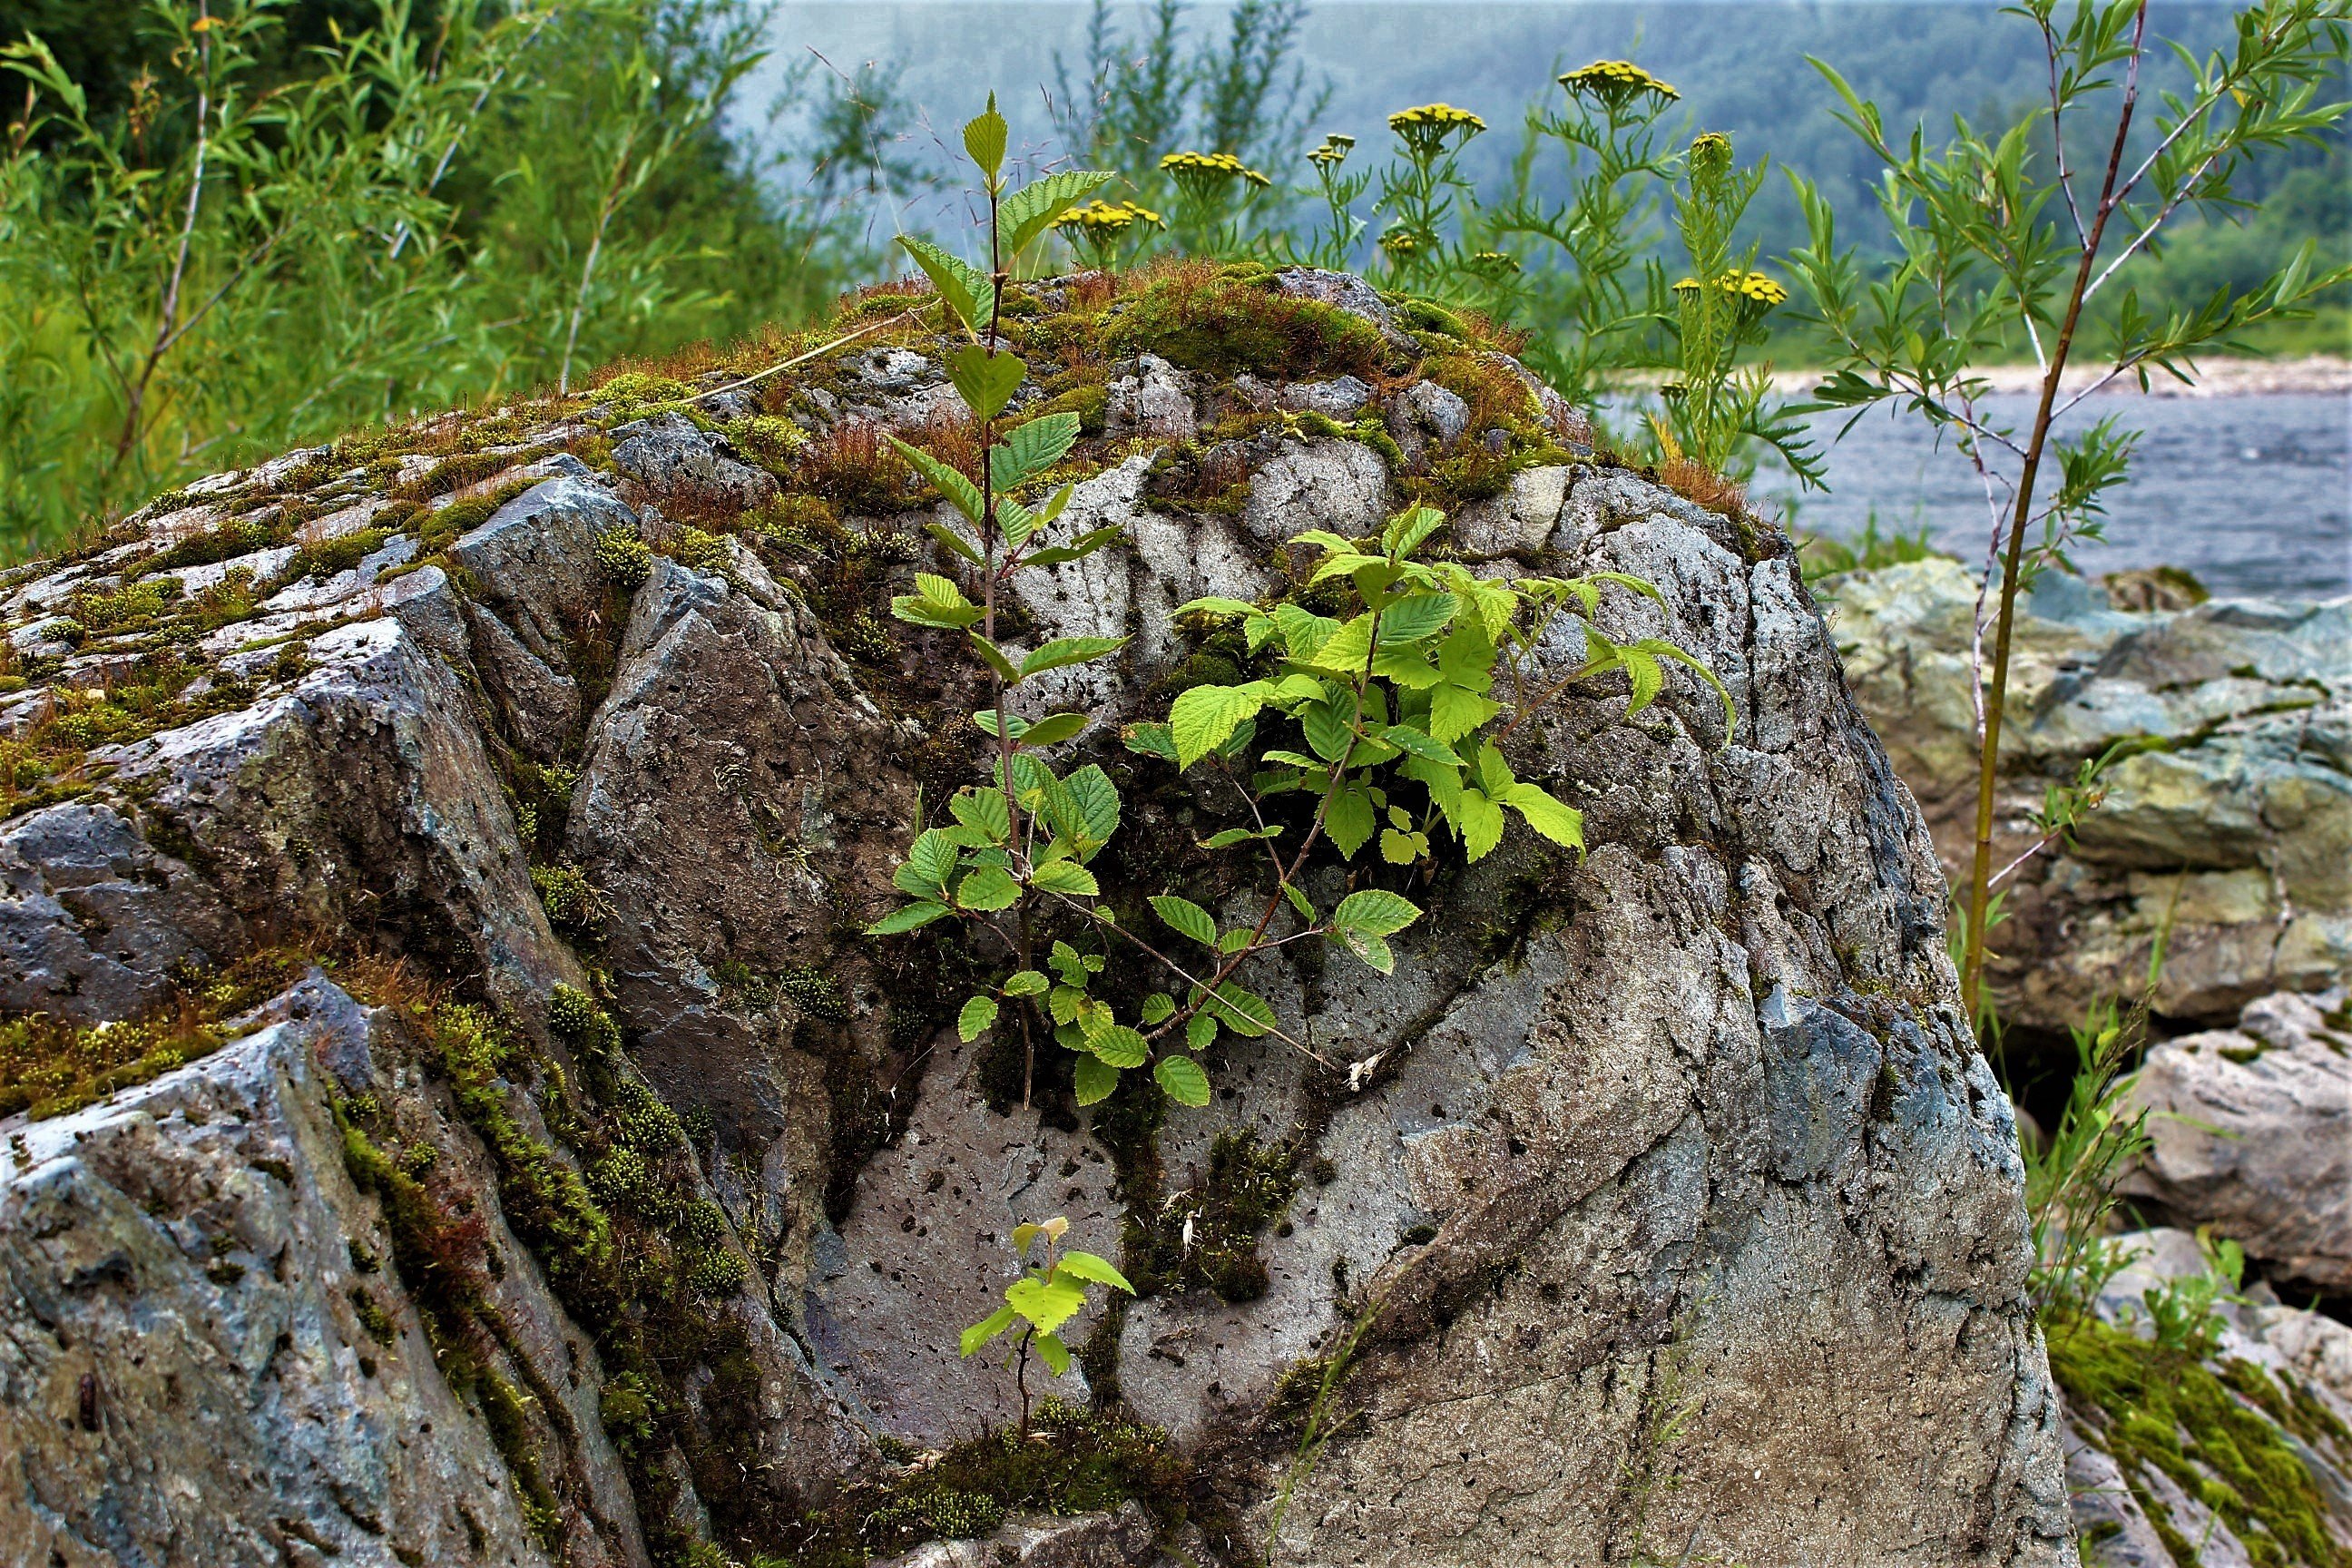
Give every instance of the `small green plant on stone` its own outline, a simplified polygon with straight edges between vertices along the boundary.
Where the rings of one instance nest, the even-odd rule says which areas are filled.
[[[1066,1216],[1055,1216],[1041,1223],[1024,1223],[1014,1227],[1012,1239],[1024,1273],[1004,1290],[1005,1305],[961,1332],[961,1353],[969,1358],[1019,1325],[1019,1334],[1006,1363],[1014,1367],[1022,1403],[1021,1436],[1025,1441],[1030,1434],[1031,1400],[1025,1370],[1033,1348],[1055,1377],[1067,1373],[1073,1354],[1056,1331],[1087,1306],[1089,1286],[1099,1285],[1134,1295],[1134,1288],[1116,1267],[1095,1254],[1059,1247],[1069,1227]],[[1031,1255],[1041,1240],[1044,1247],[1034,1262]]]

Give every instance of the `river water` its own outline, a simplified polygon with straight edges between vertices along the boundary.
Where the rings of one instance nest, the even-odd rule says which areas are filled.
[[[2352,595],[2352,398],[2339,392],[2175,397],[2104,396],[2085,401],[2068,426],[2110,413],[2143,432],[2127,485],[2109,494],[2105,542],[2083,547],[2074,558],[2086,576],[2158,563],[2188,568],[2217,594],[2306,599]],[[1982,560],[1990,525],[1982,489],[1970,465],[1946,441],[1939,450],[1924,421],[1877,411],[1829,447],[1829,490],[1796,497],[1786,475],[1760,475],[1753,489],[1760,510],[1778,505],[1798,528],[1848,538],[1874,515],[1880,533],[1927,530],[1937,545],[1969,562]],[[2032,420],[2032,399],[2021,393],[1991,398],[1993,416],[2021,428]],[[1828,443],[1843,416],[1816,419],[1817,438]]]

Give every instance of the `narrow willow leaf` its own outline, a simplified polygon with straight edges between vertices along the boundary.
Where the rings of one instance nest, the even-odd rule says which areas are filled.
[[[965,344],[948,355],[947,365],[951,384],[975,416],[988,420],[1003,410],[1026,376],[1026,365],[1018,356],[1009,353],[992,353],[976,344]]]
[[[1334,910],[1330,921],[1335,928],[1361,931],[1386,937],[1406,928],[1420,918],[1423,911],[1410,900],[1389,890],[1374,889],[1357,891],[1345,898]]]
[[[1154,1068],[1154,1077],[1170,1100],[1191,1108],[1203,1108],[1211,1102],[1211,1089],[1208,1079],[1197,1063],[1188,1057],[1171,1055],[1161,1058]]]
[[[1283,830],[1281,824],[1275,824],[1263,828],[1255,829],[1235,827],[1221,830],[1206,839],[1196,841],[1202,849],[1213,850],[1224,848],[1242,842],[1278,837]]]
[[[974,1354],[1011,1327],[1018,1317],[1012,1307],[1007,1306],[1000,1309],[981,1321],[963,1330],[961,1338],[961,1352],[965,1358]]]
[[[1179,896],[1163,895],[1150,898],[1148,901],[1162,921],[1177,932],[1206,945],[1214,946],[1217,939],[1217,930],[1214,921],[1203,908]]]
[[[919,901],[909,903],[875,921],[865,930],[866,934],[878,936],[898,934],[917,929],[952,912],[945,904],[934,901]]]
[[[998,1016],[999,1005],[995,998],[984,995],[974,995],[967,1000],[960,1013],[958,1026],[960,1039],[969,1043],[992,1028]]]
[[[1093,1105],[1108,1098],[1116,1089],[1119,1076],[1118,1070],[1090,1054],[1080,1054],[1074,1064],[1074,1098],[1080,1106]]]

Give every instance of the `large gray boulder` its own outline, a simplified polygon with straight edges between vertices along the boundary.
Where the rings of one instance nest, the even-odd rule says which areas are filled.
[[[1024,1106],[1017,1048],[951,1026],[996,960],[941,935],[868,940],[908,834],[982,766],[966,718],[986,690],[958,638],[892,626],[887,597],[950,560],[908,516],[843,520],[823,502],[853,441],[814,442],[807,492],[746,518],[663,452],[718,447],[676,420],[619,435],[615,473],[560,474],[447,544],[418,512],[366,581],[339,574],[267,617],[121,635],[89,651],[136,662],[190,647],[205,672],[96,759],[68,855],[27,821],[5,830],[12,905],[22,1000],[79,1022],[205,1014],[217,965],[257,947],[342,952],[367,1024],[331,1087],[301,1054],[352,1031],[284,1016],[74,1123],[124,1159],[75,1188],[120,1236],[168,1222],[107,1195],[184,1144],[225,1193],[232,1122],[329,1151],[352,1127],[398,1143],[397,1167],[484,1227],[477,1323],[526,1405],[522,1438],[492,1385],[404,1351],[398,1397],[335,1367],[353,1465],[415,1480],[419,1520],[500,1498],[518,1520],[456,1549],[425,1525],[363,1543],[337,1522],[250,1384],[205,1383],[188,1412],[122,1430],[41,1499],[142,1493],[150,1535],[89,1546],[94,1562],[152,1561],[149,1541],[283,1512],[351,1556],[665,1563],[919,1548],[918,1563],[1147,1561],[1139,1531],[1193,1562],[1576,1564],[1633,1559],[2054,1565],[2072,1553],[2059,1413],[2031,1306],[2017,1127],[1958,1006],[1934,843],[1856,703],[1785,538],[1552,444],[1560,421],[1538,396],[1513,430],[1470,430],[1384,300],[1358,279],[1296,269],[1263,280],[1268,309],[1356,311],[1381,327],[1386,406],[1411,411],[1422,458],[1502,451],[1513,466],[1459,510],[1451,548],[1483,573],[1632,573],[1664,601],[1609,591],[1600,616],[1612,636],[1673,637],[1721,676],[1737,712],[1685,672],[1630,719],[1622,682],[1579,688],[1514,733],[1513,765],[1584,811],[1583,857],[1515,834],[1478,867],[1446,869],[1387,978],[1297,944],[1252,973],[1287,1033],[1344,1056],[1230,1041],[1209,1059],[1219,1097],[1197,1113],[1124,1098],[1082,1110],[1050,1051]],[[1127,354],[1124,415],[1162,447],[1085,443],[1063,529],[1118,525],[1128,542],[1023,582],[1006,608],[1014,639],[1133,635],[1119,661],[1068,673],[1044,694],[1096,720],[1071,748],[1118,774],[1127,826],[1098,868],[1123,899],[1177,887],[1234,900],[1192,847],[1230,803],[1118,747],[1117,724],[1161,711],[1171,679],[1234,657],[1169,617],[1184,598],[1282,589],[1300,531],[1366,531],[1438,479],[1284,407],[1320,407],[1339,363],[1279,386]],[[1055,1214],[1137,1277],[1139,1298],[1089,1310],[1082,1371],[1042,1385],[1118,1418],[1122,1468],[1062,1527],[1033,1517],[1069,1500],[993,1468],[1020,1402],[1004,1371],[954,1342],[1012,1279],[1011,1226]],[[908,329],[759,395],[811,424],[889,397],[898,426],[942,437],[939,344]],[[209,1299],[212,1211],[173,1263],[89,1275],[118,1320]],[[164,542],[139,518],[114,558],[21,580],[12,633],[126,580]],[[320,1157],[268,1153],[298,1173],[278,1226],[360,1236],[377,1204]],[[429,487],[463,429],[439,426],[431,454],[373,447],[299,500],[314,516],[366,506],[373,474]],[[223,1254],[326,1323],[350,1286],[324,1241],[246,1264],[238,1231]],[[45,1292],[81,1279],[26,1207],[0,1208],[0,1250]],[[1219,460],[1242,477],[1198,497],[1162,482],[1192,463],[1176,393],[1201,429],[1251,409]],[[579,437],[552,405],[503,415],[496,458]],[[207,517],[332,465],[317,456],[206,488]],[[366,1287],[423,1322],[435,1276],[415,1253]],[[74,1162],[52,1123],[16,1123],[37,1175]],[[1089,1427],[1059,1405],[1038,1463],[1076,1463]],[[41,1346],[51,1319],[0,1300],[0,1341]],[[1537,649],[1531,681],[1585,658],[1565,629]],[[1325,1386],[1313,1464],[1297,1462],[1302,1406]],[[1309,874],[1327,904],[1361,872],[1332,860]],[[176,1422],[210,1423],[236,1484]],[[986,1543],[922,1544],[1004,1517]],[[136,1351],[98,1335],[100,1378]],[[392,1454],[412,1414],[435,1445]]]

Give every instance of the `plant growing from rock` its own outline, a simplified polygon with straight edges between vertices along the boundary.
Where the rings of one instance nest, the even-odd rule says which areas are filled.
[[[1134,1295],[1134,1288],[1116,1267],[1095,1254],[1059,1247],[1069,1227],[1065,1215],[1016,1226],[1011,1243],[1024,1268],[1021,1277],[1004,1289],[1005,1305],[961,1332],[961,1353],[969,1358],[1019,1324],[1021,1329],[1008,1363],[1014,1366],[1022,1403],[1021,1436],[1025,1442],[1030,1433],[1031,1401],[1025,1373],[1033,1348],[1056,1377],[1067,1373],[1073,1354],[1056,1331],[1087,1306],[1089,1286],[1099,1285]],[[1044,1247],[1036,1261],[1031,1262],[1031,1252],[1042,1239]]]
[[[2231,45],[2200,57],[2174,47],[2190,80],[2141,127],[2142,76],[2153,47],[2147,0],[2083,0],[2064,17],[2056,0],[2026,0],[2010,12],[2040,30],[2046,60],[2046,103],[2006,125],[1980,129],[1960,119],[1949,142],[1889,138],[1882,111],[1817,60],[1844,106],[1840,118],[1883,165],[1879,201],[1893,237],[1894,259],[1868,277],[1852,251],[1839,248],[1831,205],[1811,183],[1793,181],[1809,226],[1809,244],[1790,257],[1830,343],[1830,371],[1814,395],[1821,405],[1857,412],[1888,402],[1914,411],[1950,436],[1979,474],[1990,524],[1969,660],[1979,739],[1974,850],[1968,885],[1961,984],[1971,1015],[1984,1017],[1982,978],[1991,901],[1994,807],[2018,591],[2104,529],[2105,496],[2126,479],[2137,437],[2110,415],[2063,437],[2056,426],[2085,398],[2121,378],[2192,380],[2194,353],[2229,346],[2255,323],[2301,315],[2314,296],[2352,277],[2352,268],[2319,268],[2315,239],[2252,289],[2220,289],[2200,305],[2156,317],[2139,304],[2130,268],[2187,209],[2222,218],[2246,207],[2232,182],[2253,158],[2319,141],[2348,106],[2318,97],[2343,57],[2351,12],[2343,0],[2263,0],[2238,14]],[[2021,429],[1989,405],[1990,384],[1978,368],[2022,347],[2042,372],[2031,419]],[[2093,345],[2084,310],[2111,289],[2120,294]],[[2077,131],[2099,116],[2095,162],[2079,168]],[[2067,391],[2067,371],[2081,357],[2097,373]]]

